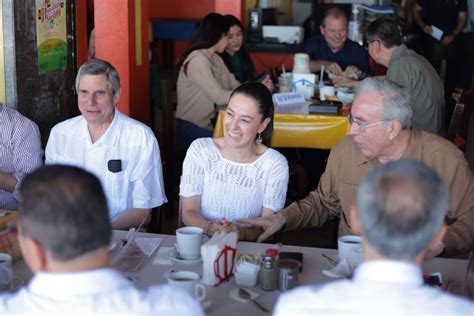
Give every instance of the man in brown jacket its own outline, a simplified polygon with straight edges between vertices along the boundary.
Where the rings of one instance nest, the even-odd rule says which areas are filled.
[[[286,230],[290,230],[322,226],[329,218],[340,217],[339,235],[353,234],[349,213],[350,206],[354,203],[359,184],[363,175],[372,167],[402,158],[408,158],[422,161],[436,171],[448,183],[450,191],[450,199],[446,217],[448,228],[445,238],[435,249],[431,249],[431,256],[441,255],[452,256],[466,253],[474,248],[474,189],[472,172],[462,152],[446,140],[436,135],[412,127],[412,112],[409,95],[403,87],[387,79],[380,77],[364,79],[356,88],[356,95],[349,118],[351,123],[350,134],[331,150],[326,169],[320,180],[318,187],[305,198],[293,203],[282,211],[273,215],[252,220],[241,221],[240,223],[262,228],[266,231],[259,237],[258,241],[264,240],[284,226]]]

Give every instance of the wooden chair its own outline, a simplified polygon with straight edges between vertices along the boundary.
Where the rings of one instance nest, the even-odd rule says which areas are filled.
[[[467,137],[469,122],[473,111],[474,105],[474,89],[472,88],[469,90],[456,89],[452,96],[453,102],[455,102],[455,105],[449,126],[446,138],[451,141],[459,148],[465,150],[465,146]]]

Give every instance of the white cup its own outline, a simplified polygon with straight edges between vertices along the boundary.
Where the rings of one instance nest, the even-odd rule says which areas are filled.
[[[189,294],[196,299],[200,301],[204,300],[206,296],[206,291],[205,287],[199,283],[200,276],[196,273],[191,271],[180,271],[178,272],[172,272],[168,277],[168,284],[172,287],[179,288]]]
[[[341,261],[345,258],[348,262],[353,270],[357,265],[361,263],[363,259],[363,251],[361,243],[361,237],[353,235],[347,235],[338,238],[338,248],[339,260]]]
[[[203,229],[199,227],[194,227],[191,226],[187,227],[183,227],[176,230],[177,248],[180,256],[184,259],[196,259],[200,257],[201,246],[202,242],[203,233]]]
[[[335,93],[336,91],[334,86],[324,86],[320,87],[320,99],[321,101],[325,101],[327,96],[335,96]]]
[[[12,258],[9,254],[5,253],[0,253],[0,290],[4,290],[9,289],[13,280]]]

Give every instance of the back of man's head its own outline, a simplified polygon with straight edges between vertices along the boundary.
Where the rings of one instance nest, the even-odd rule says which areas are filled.
[[[371,42],[377,40],[381,41],[386,48],[390,48],[401,45],[402,41],[402,37],[401,32],[396,22],[392,18],[386,17],[380,17],[368,25],[366,33],[367,35],[367,42]]]
[[[388,258],[406,260],[413,260],[424,251],[437,236],[446,214],[448,206],[448,188],[441,178],[431,169],[421,162],[413,160],[400,160],[391,162],[384,165],[370,170],[363,179],[357,195],[357,204],[361,229],[369,247],[381,255]]]
[[[69,166],[50,165],[42,167],[25,177],[20,190],[20,205],[18,213],[18,218],[22,235],[35,240],[48,252],[52,259],[61,262],[65,262],[102,247],[106,247],[109,243],[111,238],[111,225],[109,219],[106,199],[101,185],[98,179],[90,173],[78,168]]]

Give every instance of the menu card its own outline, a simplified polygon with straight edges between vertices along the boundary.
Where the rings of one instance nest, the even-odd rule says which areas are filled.
[[[112,263],[112,266],[120,271],[125,272],[134,272],[138,271],[141,266],[155,251],[159,247],[163,240],[163,238],[135,237],[135,236],[129,240],[120,253],[115,259]]]

